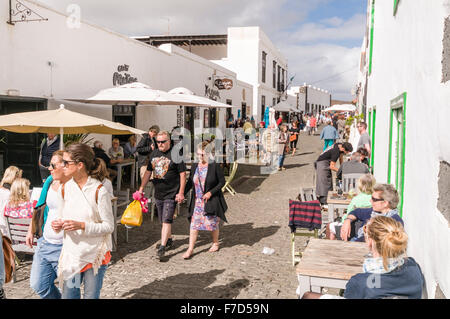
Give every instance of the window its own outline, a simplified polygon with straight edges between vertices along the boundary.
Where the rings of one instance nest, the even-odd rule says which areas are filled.
[[[404,198],[403,194],[404,186],[405,150],[405,134],[406,122],[405,118],[406,104],[406,92],[391,101],[390,114],[389,136],[388,179],[388,183],[394,184],[400,196],[400,202],[398,206],[399,214],[402,218],[402,211]]]
[[[276,88],[276,68],[277,64],[276,61],[273,61],[273,88]]]
[[[274,106],[278,103],[276,103],[276,98],[273,98],[273,99],[272,103],[273,101],[272,106]]]
[[[261,121],[264,121],[265,109],[265,103],[266,105],[265,97],[263,94],[261,97]]]
[[[282,69],[282,83],[281,92],[284,92],[285,90],[285,73],[286,73],[284,69]]]
[[[262,55],[262,82],[265,83],[266,81],[266,60],[267,52],[266,54],[263,50]]]
[[[277,91],[280,91],[280,86],[281,80],[280,78],[281,68],[282,67],[278,66],[277,73]]]

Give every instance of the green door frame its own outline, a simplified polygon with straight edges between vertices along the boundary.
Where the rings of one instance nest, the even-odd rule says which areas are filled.
[[[393,143],[392,139],[393,135],[394,116],[394,112],[401,112],[401,123],[397,122],[396,124],[398,128],[401,125],[402,130],[401,135],[402,137],[400,141],[400,129],[397,129],[397,143],[399,143],[399,147],[397,149],[397,163],[395,163],[396,167],[395,185],[400,196],[400,202],[398,208],[401,218],[403,214],[404,190],[404,184],[405,162],[405,145],[406,137],[405,139],[406,127],[406,105],[407,93],[405,92],[400,95],[391,101],[390,110],[389,135],[389,145],[388,168],[388,183],[391,183],[392,155],[393,157],[392,150]],[[401,170],[399,175],[399,169]]]
[[[370,42],[369,47],[370,45],[369,52],[369,75],[371,75],[372,71],[372,64],[373,52],[374,34],[374,20],[375,0],[372,0],[371,14],[370,37]]]

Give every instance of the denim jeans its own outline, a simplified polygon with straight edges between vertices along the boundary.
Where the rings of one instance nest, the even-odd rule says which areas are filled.
[[[281,155],[279,155],[278,165],[280,168],[283,167],[285,156],[285,154]]]
[[[79,273],[72,278],[64,281],[62,295],[62,299],[80,299],[81,295],[80,288],[82,283],[84,283],[84,299],[99,299],[104,277],[107,267],[107,265],[102,265],[98,270],[97,274],[95,276],[93,268],[91,268],[81,273]]]
[[[34,254],[30,277],[30,287],[43,299],[61,299],[61,294],[54,282],[57,277],[57,270],[58,262],[62,247],[62,244],[52,244],[46,241],[43,236],[37,240],[37,247]]]
[[[323,150],[324,152],[326,148],[327,149],[328,147],[333,145],[334,144],[334,140],[332,139],[325,139],[324,142],[324,146]]]
[[[2,234],[0,231],[0,289],[2,289],[5,279],[5,269],[4,262],[3,247],[3,243]]]

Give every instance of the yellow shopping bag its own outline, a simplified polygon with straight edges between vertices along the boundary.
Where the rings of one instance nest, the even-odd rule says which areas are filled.
[[[130,226],[140,226],[142,223],[143,219],[141,205],[139,201],[135,200],[131,203],[130,203],[124,212],[121,219],[121,224],[127,225]]]

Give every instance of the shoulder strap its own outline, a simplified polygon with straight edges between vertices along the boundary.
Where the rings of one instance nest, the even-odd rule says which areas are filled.
[[[64,189],[65,183],[64,183],[60,186],[62,187],[61,191],[62,193],[62,197],[64,201],[64,196],[65,194]]]
[[[103,185],[104,184],[100,184],[97,188],[96,190],[95,201],[96,199],[96,204],[98,204],[98,194],[100,189]]]

